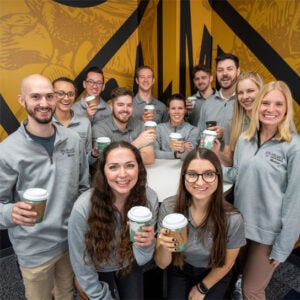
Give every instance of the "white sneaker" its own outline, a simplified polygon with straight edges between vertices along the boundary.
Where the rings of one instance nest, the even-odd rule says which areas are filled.
[[[242,289],[241,285],[242,281],[242,278],[238,278],[235,284],[235,287],[232,293],[232,300],[242,300],[243,298],[242,293]]]

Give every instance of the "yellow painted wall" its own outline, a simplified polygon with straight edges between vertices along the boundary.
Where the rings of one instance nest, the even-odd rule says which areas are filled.
[[[210,0],[162,0],[142,1],[147,4],[139,25],[115,51],[105,47],[112,41],[118,43],[114,36],[136,10],[141,1],[131,0],[109,0],[93,7],[77,8],[64,5],[52,0],[0,0],[0,93],[6,104],[20,122],[26,115],[16,100],[22,78],[32,73],[41,73],[53,80],[61,75],[75,79],[100,51],[103,56],[108,57],[103,66],[106,81],[113,78],[117,81],[118,85],[133,88],[134,74],[137,58],[137,47],[141,45],[144,63],[152,66],[155,70],[156,82],[153,91],[155,97],[161,96],[171,83],[172,92],[182,91],[181,82],[185,77],[184,91],[187,97],[192,91],[189,71],[192,65],[199,64],[204,28],[207,29],[212,38],[212,69],[215,70],[214,59],[219,48],[226,52],[231,52],[239,56],[242,71],[252,70],[260,72],[266,81],[274,80],[274,75],[256,54],[249,49],[247,39],[242,41],[233,29],[234,25],[225,22],[223,16],[215,11]],[[292,70],[299,74],[300,68],[300,0],[253,0],[247,1],[231,0],[226,2],[237,14],[246,20],[249,26],[268,43]],[[183,43],[180,33],[186,21],[182,16],[187,16],[186,4],[189,4],[191,39]],[[6,126],[1,120],[1,111],[4,107],[0,105],[0,141],[7,137]],[[298,129],[300,124],[299,104],[295,102],[296,120]],[[193,53],[192,64],[188,56],[190,44]],[[179,57],[183,46],[186,50],[185,57]],[[161,45],[158,37],[161,33],[162,38]],[[106,49],[105,56],[100,50]],[[88,4],[88,0],[82,1]]]

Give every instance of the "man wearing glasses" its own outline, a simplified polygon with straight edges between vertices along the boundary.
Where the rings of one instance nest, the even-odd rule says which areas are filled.
[[[73,111],[78,115],[88,117],[93,125],[95,121],[103,120],[104,118],[112,114],[110,107],[100,96],[105,87],[103,70],[96,66],[91,66],[86,72],[85,80],[83,82],[83,86],[85,89],[85,95],[77,102],[72,106]],[[86,100],[90,95],[95,97],[94,101],[92,101],[87,104]]]

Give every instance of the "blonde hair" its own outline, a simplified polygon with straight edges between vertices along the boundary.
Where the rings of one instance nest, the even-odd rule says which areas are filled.
[[[245,72],[240,74],[237,80],[236,85],[235,91],[236,95],[236,99],[234,104],[232,120],[230,134],[229,146],[231,151],[234,151],[237,141],[243,130],[244,122],[244,121],[247,117],[246,112],[242,105],[240,103],[237,98],[238,96],[238,86],[241,81],[248,79],[252,81],[257,86],[259,90],[261,89],[264,83],[263,80],[259,74],[255,72]]]
[[[254,137],[256,133],[260,128],[259,113],[259,109],[264,98],[268,93],[274,90],[277,90],[281,92],[285,98],[286,102],[286,113],[284,118],[278,125],[278,130],[274,138],[279,141],[283,140],[289,142],[292,140],[292,132],[294,127],[293,118],[294,114],[293,109],[293,100],[291,92],[288,86],[285,82],[281,81],[273,81],[263,86],[263,87],[258,94],[254,103],[252,116],[249,128],[242,136],[246,139],[250,139]]]

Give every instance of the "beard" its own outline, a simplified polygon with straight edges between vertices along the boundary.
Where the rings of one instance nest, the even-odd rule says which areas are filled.
[[[29,109],[25,101],[25,108],[29,116],[31,116],[37,123],[42,124],[47,124],[51,122],[52,122],[52,118],[55,112],[55,107],[54,109],[48,108],[48,112],[49,110],[51,113],[49,117],[41,118],[37,116],[37,114],[36,110],[33,110]]]

